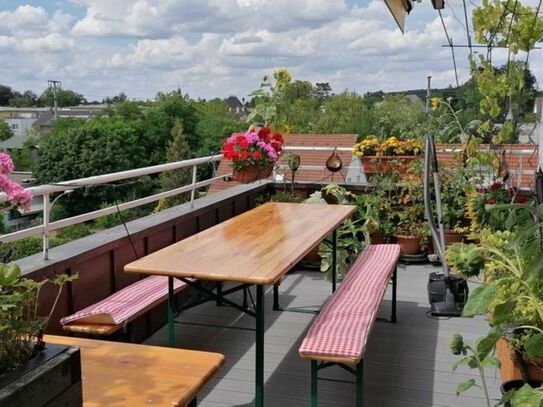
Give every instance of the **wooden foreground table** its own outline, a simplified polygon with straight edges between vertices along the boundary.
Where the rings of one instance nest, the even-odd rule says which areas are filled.
[[[83,400],[86,407],[121,406],[177,406],[196,405],[196,395],[224,362],[223,354],[161,347],[60,336],[46,335],[46,341],[52,343],[78,346],[81,350],[82,368]]]
[[[255,406],[260,407],[264,406],[264,286],[278,284],[284,275],[329,234],[333,232],[333,254],[336,247],[336,228],[356,210],[356,206],[282,203],[267,203],[126,265],[125,272],[149,275],[163,275],[169,277],[168,326],[169,346],[175,346],[174,324],[175,315],[184,310],[207,301],[213,301],[233,307],[256,319]],[[178,278],[201,293],[203,298],[180,308],[176,308],[173,287],[173,278]],[[252,308],[245,302],[242,306],[224,297],[241,289],[246,295],[251,285],[256,285],[256,298]],[[197,281],[204,280],[217,282],[215,292]],[[222,282],[237,282],[238,286],[222,291]],[[336,271],[336,255],[333,259],[333,270]]]

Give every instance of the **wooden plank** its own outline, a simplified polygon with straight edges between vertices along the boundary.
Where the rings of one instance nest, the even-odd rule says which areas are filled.
[[[169,348],[57,336],[47,336],[46,340],[55,343],[79,346],[81,350],[84,405],[89,407],[100,406],[138,406],[142,405],[183,406],[192,400],[224,362],[223,354]]]
[[[308,253],[312,248],[326,237],[331,231],[354,213],[357,207],[349,205],[324,205],[277,203],[267,203],[254,209],[129,264],[124,267],[126,272],[154,275],[162,275],[221,281],[233,281],[242,283],[268,285],[276,282]]]

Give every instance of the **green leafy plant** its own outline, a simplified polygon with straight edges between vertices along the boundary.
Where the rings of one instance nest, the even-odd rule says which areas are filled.
[[[476,380],[471,378],[459,384],[456,392],[458,396],[472,387],[477,387],[483,390],[487,407],[492,406],[489,394],[484,369],[486,367],[499,367],[499,362],[495,357],[491,355],[494,345],[487,337],[478,338],[472,346],[468,345],[460,334],[455,334],[448,340],[448,345],[452,353],[456,355],[464,356],[454,365],[453,370],[456,370],[459,366],[464,365],[474,369],[478,369],[481,383],[479,385]],[[499,338],[499,334],[496,339]]]
[[[21,270],[15,263],[0,264],[0,375],[16,368],[23,364],[37,352],[44,349],[43,332],[47,325],[54,309],[59,299],[64,285],[76,279],[77,275],[58,274],[53,279],[38,281],[21,277]],[[52,284],[57,287],[57,294],[49,314],[45,316],[38,315],[38,310],[40,293],[45,284]]]

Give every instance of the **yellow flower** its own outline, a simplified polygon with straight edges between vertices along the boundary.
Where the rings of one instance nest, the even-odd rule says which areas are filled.
[[[435,97],[434,97],[432,98],[431,99],[431,106],[433,110],[437,109],[439,106],[440,101],[439,98]]]

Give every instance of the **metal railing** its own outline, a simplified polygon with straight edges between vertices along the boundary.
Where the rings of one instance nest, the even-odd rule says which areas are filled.
[[[72,225],[78,224],[104,216],[140,206],[184,193],[190,192],[190,201],[193,206],[196,190],[210,185],[215,181],[230,177],[232,173],[213,177],[209,179],[197,182],[197,166],[219,161],[223,158],[222,154],[209,156],[113,173],[27,188],[34,196],[43,196],[43,209],[42,224],[0,236],[0,242],[5,243],[16,241],[27,237],[39,235],[43,235],[43,257],[47,260],[49,256],[49,236],[50,232]],[[50,212],[53,205],[61,196],[76,189],[101,185],[129,179],[188,167],[192,167],[192,180],[191,184],[145,197],[53,222],[50,221]],[[335,150],[339,152],[352,152],[351,147],[315,146],[285,146],[284,151],[288,153],[309,151],[320,152],[331,152]],[[521,175],[532,175],[534,171],[525,169],[523,157],[535,154],[534,150],[526,149],[519,150],[507,149],[506,153],[520,156],[519,163],[516,173],[520,185]],[[458,151],[450,148],[442,148],[437,151],[451,153]],[[326,168],[323,166],[307,166],[302,164],[303,168],[312,169]],[[51,202],[50,196],[57,193],[62,193]],[[345,168],[351,168],[347,164]]]
[[[96,176],[26,188],[34,196],[43,196],[43,209],[42,224],[22,230],[0,236],[0,242],[6,243],[37,235],[43,235],[43,258],[48,261],[49,255],[49,238],[50,232],[67,226],[78,224],[107,215],[133,208],[183,193],[190,192],[190,202],[193,207],[196,190],[210,185],[215,181],[231,174],[213,177],[209,179],[197,182],[197,166],[219,161],[223,158],[222,154],[209,156],[175,162]],[[50,213],[52,206],[59,197],[76,189],[102,185],[129,179],[188,167],[192,167],[192,182],[188,185],[116,205],[53,222],[50,222]],[[56,193],[62,193],[51,202],[50,196]]]

